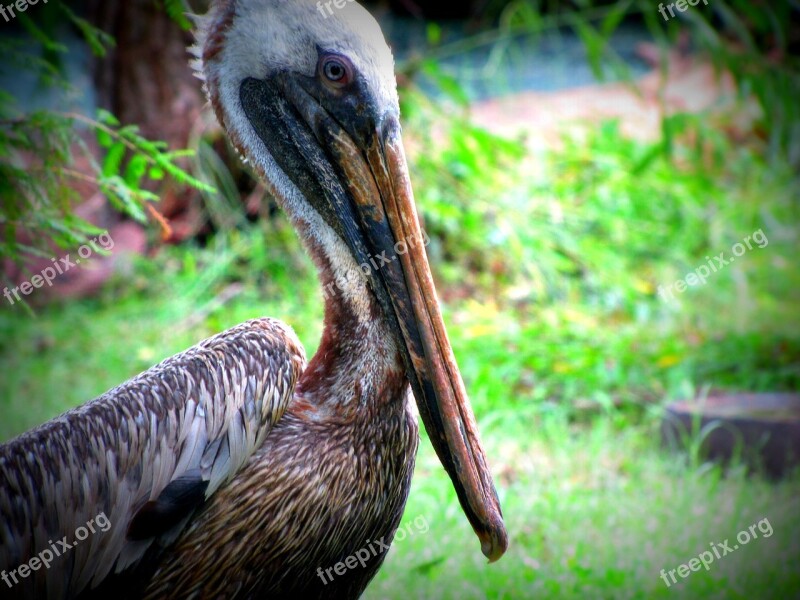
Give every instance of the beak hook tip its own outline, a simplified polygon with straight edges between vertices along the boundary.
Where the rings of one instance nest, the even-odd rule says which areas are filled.
[[[508,540],[507,533],[504,527],[498,531],[489,533],[485,536],[481,536],[481,549],[483,554],[487,557],[490,564],[495,562],[501,558],[506,552],[508,545]]]

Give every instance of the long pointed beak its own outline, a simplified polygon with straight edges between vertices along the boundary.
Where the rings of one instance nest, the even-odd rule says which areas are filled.
[[[384,200],[384,209],[395,238],[400,242],[408,239],[409,252],[399,255],[407,289],[389,288],[400,321],[408,324],[402,328],[412,360],[414,373],[419,382],[418,403],[423,420],[437,454],[452,480],[464,510],[481,542],[482,553],[492,561],[499,559],[506,551],[508,540],[497,495],[479,437],[474,415],[445,329],[424,246],[411,241],[423,239],[417,214],[399,127],[388,129],[381,154],[376,144],[367,156]],[[404,304],[406,292],[410,297],[411,313]],[[413,323],[417,326],[419,339],[413,333]],[[418,339],[422,347],[421,353],[417,347]]]
[[[440,460],[450,476],[464,511],[480,540],[483,554],[492,562],[500,558],[507,548],[508,540],[497,495],[479,437],[474,415],[446,332],[425,250],[424,237],[419,223],[398,121],[390,116],[367,143],[367,147],[359,149],[347,134],[335,136],[329,148],[342,171],[355,203],[363,231],[374,253],[390,259],[379,269],[402,334],[408,360],[409,378],[428,434]]]
[[[442,464],[450,476],[463,509],[480,540],[483,554],[493,562],[504,554],[508,541],[500,505],[478,434],[476,423],[441,315],[426,253],[409,177],[398,118],[392,114],[382,117],[377,125],[369,116],[375,111],[357,110],[335,116],[323,106],[313,80],[290,74],[268,80],[246,79],[241,88],[241,101],[249,119],[281,168],[290,176],[306,198],[348,245],[356,261],[369,276],[372,288],[394,332],[426,430]],[[368,257],[381,257],[379,264]]]

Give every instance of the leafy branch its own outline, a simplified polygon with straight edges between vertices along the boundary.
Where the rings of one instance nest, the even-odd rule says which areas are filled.
[[[110,112],[99,110],[96,117],[48,110],[29,112],[17,107],[12,96],[0,90],[0,257],[22,262],[25,255],[51,255],[53,244],[61,248],[73,248],[102,232],[77,214],[76,208],[84,200],[75,187],[93,189],[102,194],[114,208],[140,222],[147,221],[147,212],[165,231],[169,227],[151,204],[160,200],[154,192],[156,183],[168,178],[181,185],[212,193],[215,189],[193,176],[179,164],[195,154],[189,150],[169,150],[166,143],[145,138],[136,125],[123,126]],[[6,58],[3,69],[22,69],[35,72],[41,84],[66,92],[73,89],[64,73],[61,58],[68,49],[55,38],[55,24],[66,20],[80,32],[94,55],[102,57],[115,42],[113,38],[76,14],[62,2],[53,2],[47,10],[39,11],[37,22],[26,15],[20,15],[20,23],[37,44],[7,38],[0,40],[0,50]],[[169,15],[183,26],[183,0],[163,0],[162,5]]]
[[[159,197],[147,189],[150,183],[163,180],[167,175],[178,183],[206,192],[214,192],[212,187],[196,178],[178,165],[176,161],[194,154],[189,150],[169,151],[165,143],[149,140],[143,137],[136,126],[123,126],[108,111],[99,111],[96,119],[77,114],[40,111],[19,118],[0,121],[0,256],[19,260],[24,253],[42,254],[49,251],[49,241],[66,248],[84,243],[88,237],[100,233],[96,228],[75,214],[75,206],[80,200],[73,186],[76,181],[92,184],[116,208],[139,222],[146,222],[146,203],[159,201]],[[84,139],[73,134],[79,126],[94,134],[102,155],[99,160]],[[90,168],[82,170],[75,169],[75,147],[85,158]],[[17,242],[20,232],[26,232],[31,241],[24,243]]]

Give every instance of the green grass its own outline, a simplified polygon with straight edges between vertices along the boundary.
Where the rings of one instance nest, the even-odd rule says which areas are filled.
[[[394,543],[384,567],[367,593],[366,598],[793,598],[800,592],[800,545],[797,496],[800,476],[775,484],[745,476],[743,469],[733,469],[724,476],[719,468],[706,465],[688,466],[684,457],[659,450],[656,420],[649,420],[636,426],[613,424],[614,419],[600,418],[585,426],[572,426],[563,411],[530,411],[511,413],[483,428],[510,536],[509,552],[498,562],[487,566],[476,539],[449,490],[449,482],[428,445],[423,446],[403,526],[421,515],[430,523],[429,531]],[[694,572],[668,588],[660,577],[661,569],[672,570],[727,539],[732,550],[738,533],[765,518],[773,529],[771,537],[755,539],[711,564],[709,571]]]

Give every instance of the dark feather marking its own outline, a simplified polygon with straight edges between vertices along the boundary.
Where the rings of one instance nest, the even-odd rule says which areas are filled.
[[[167,485],[156,500],[147,502],[134,516],[129,525],[126,536],[131,541],[145,540],[162,535],[180,523],[202,505],[209,482],[202,479],[200,471],[195,469],[177,478]]]

